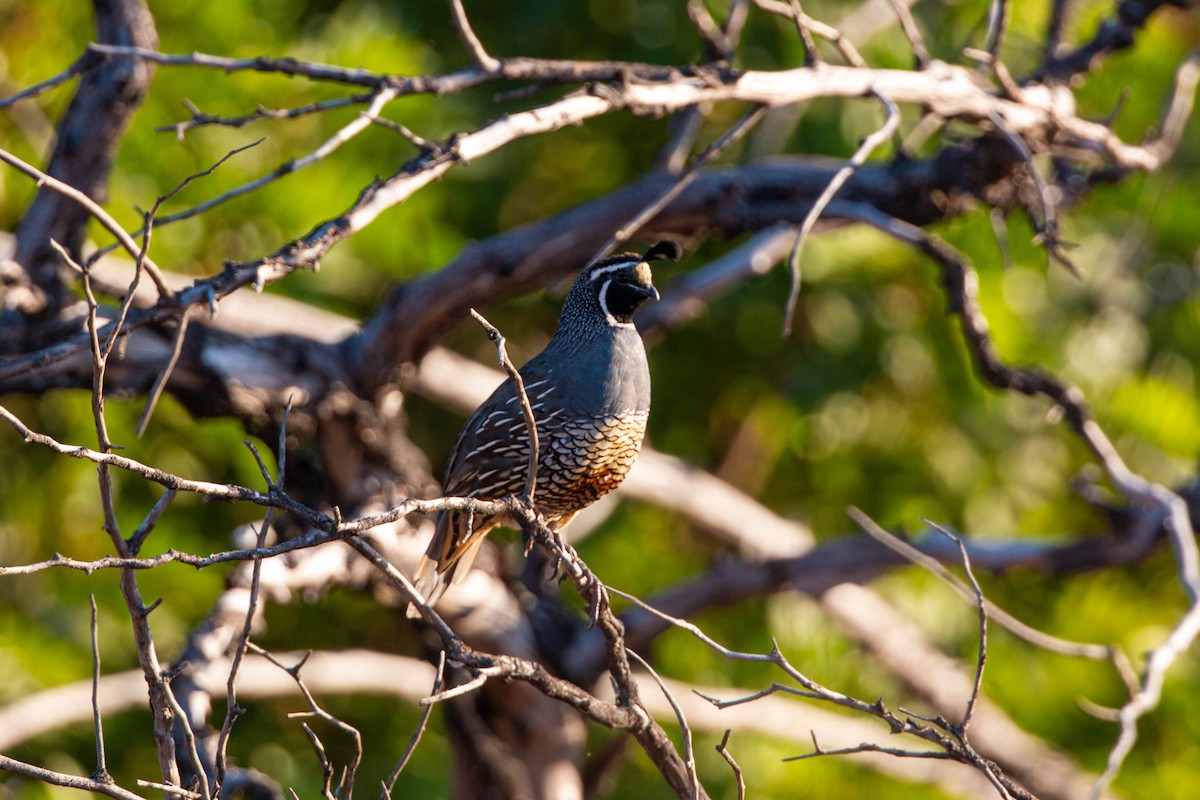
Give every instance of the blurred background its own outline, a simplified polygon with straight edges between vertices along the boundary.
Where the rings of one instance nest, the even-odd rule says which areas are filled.
[[[890,530],[919,529],[927,518],[974,537],[1061,539],[1103,532],[1108,522],[1076,492],[1078,479],[1096,476],[1088,453],[1042,402],[991,390],[974,375],[931,261],[878,233],[855,225],[808,242],[795,333],[781,337],[788,278],[783,267],[746,283],[649,351],[655,398],[647,442],[716,474],[826,539],[854,530],[845,510],[855,504]],[[1061,220],[1082,281],[1048,260],[1026,218],[979,210],[934,228],[978,266],[982,304],[1007,361],[1040,365],[1079,385],[1132,469],[1172,487],[1195,479],[1200,446],[1200,225],[1200,138],[1195,120],[1165,169],[1100,186]],[[671,136],[670,121],[616,114],[516,144],[451,172],[328,254],[319,273],[299,272],[267,289],[361,320],[392,284],[441,268],[467,244],[608,193],[651,169]],[[155,131],[187,118],[186,100],[211,114],[241,115],[262,104],[281,109],[343,94],[336,86],[270,75],[159,67],[151,93],[120,148],[107,209],[131,230],[156,197],[235,147],[268,137],[183,192],[168,211],[191,206],[310,151],[358,113],[357,108],[232,128]],[[400,74],[445,73],[469,62],[443,3],[312,0],[151,0],[163,52],[285,56]],[[377,126],[316,166],[155,234],[152,254],[164,268],[197,276],[214,275],[225,261],[257,259],[346,208],[374,176],[390,174],[414,152],[404,138]],[[91,674],[88,595],[96,594],[105,673],[134,668],[137,658],[115,574],[54,570],[0,581],[0,705]],[[619,0],[552,3],[467,3],[478,36],[494,55],[686,64],[700,58],[698,38],[681,1]],[[1034,569],[979,576],[988,597],[1027,622],[1070,639],[1119,644],[1136,658],[1158,643],[1187,606],[1166,549],[1141,564],[1088,574],[1055,576]],[[1110,666],[1045,653],[993,627],[984,690],[1022,725],[1095,772],[1102,769],[1117,730],[1080,704],[1120,705],[1125,690]],[[63,553],[85,560],[109,554],[92,466],[28,447],[8,429],[0,433],[0,564],[23,564]],[[788,592],[693,620],[730,648],[764,651],[772,634],[795,665],[833,689],[903,705],[905,690],[805,597]],[[1178,11],[1156,15],[1133,47],[1113,57],[1078,89],[1082,117],[1108,118],[1121,138],[1135,143],[1158,124],[1177,64],[1200,43],[1200,18]],[[722,559],[721,547],[666,510],[625,501],[579,551],[605,582],[644,597]],[[165,396],[144,439],[132,433],[145,398],[108,398],[111,436],[139,460],[194,479],[259,485],[259,473],[234,421],[195,420]],[[1194,652],[1178,660],[1115,789],[1129,797],[1189,798],[1200,779],[1200,665]],[[938,789],[879,775],[844,757],[780,763],[806,748],[744,733],[733,744],[755,798],[949,798]],[[74,0],[0,0],[0,95],[63,71],[94,37],[91,10]],[[399,653],[409,648],[402,618],[369,597],[335,590],[304,603],[270,607],[260,645],[279,650],[345,646]],[[847,157],[883,118],[870,100],[820,100],[774,112],[723,163],[781,153]],[[305,798],[319,791],[320,772],[287,702],[257,704],[240,720],[229,750],[234,761],[266,771]],[[973,662],[977,639],[975,610],[919,568],[901,568],[872,585],[948,652]],[[151,617],[160,655],[171,659],[222,589],[223,570],[170,566],[140,575],[143,595],[164,600]],[[415,727],[418,710],[368,697],[330,696],[325,707],[359,727],[369,745],[359,778],[365,792],[389,769]],[[150,548],[206,552],[222,547],[236,526],[259,518],[251,506],[211,504],[181,494],[150,541]],[[661,637],[653,655],[662,674],[702,684],[761,688],[778,677],[769,667],[726,661],[680,632]],[[385,114],[430,140],[477,128],[497,114],[494,85],[455,96],[405,98]],[[805,13],[843,28],[873,66],[909,68],[912,54],[889,9],[864,19],[857,2],[805,2]],[[0,113],[0,146],[43,165],[74,83]],[[951,61],[983,40],[988,3],[922,1],[912,9],[934,56]],[[95,443],[88,394],[64,391],[2,400],[31,427],[68,443]],[[488,310],[520,364],[553,333],[562,287],[521,297]],[[801,42],[785,21],[752,11],[735,66],[777,70],[803,64]],[[123,786],[156,773],[147,713],[105,719],[111,772]],[[7,754],[58,770],[87,775],[95,762],[91,727],[82,725],[41,737]],[[1018,77],[1039,64],[1049,2],[1015,3],[1003,57]],[[413,438],[441,470],[463,417],[415,395],[409,399]],[[446,747],[437,715],[395,796],[444,796]],[[648,761],[629,756],[611,797],[671,797]],[[35,190],[31,180],[0,169],[0,230],[12,231]],[[733,778],[714,750],[719,734],[697,739],[701,774],[714,797],[735,797]],[[132,529],[158,495],[147,483],[118,474],[116,499]],[[712,239],[658,272],[659,288],[738,243]],[[1074,4],[1067,41],[1083,41],[1114,6],[1090,0]],[[464,326],[445,344],[484,363],[495,363],[492,347],[474,326]],[[719,137],[746,109],[732,104],[712,109],[700,145]],[[59,790],[5,776],[0,798],[67,796]],[[500,103],[501,112],[530,106],[524,96]],[[593,729],[596,749],[613,734]],[[905,108],[904,133],[917,119]],[[933,153],[936,137],[914,152]]]

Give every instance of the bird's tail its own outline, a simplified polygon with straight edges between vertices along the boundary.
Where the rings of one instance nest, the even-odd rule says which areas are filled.
[[[433,606],[449,586],[455,569],[451,568],[443,572],[438,572],[438,562],[427,553],[423,554],[413,577],[414,586],[429,606]],[[411,619],[417,619],[421,617],[420,612],[416,606],[410,604],[406,612],[406,616]],[[435,543],[437,538],[435,534]]]
[[[469,572],[491,525],[481,526],[467,532],[467,541],[448,548],[446,542],[448,535],[458,539],[458,515],[443,510],[438,517],[434,534],[426,551],[421,558],[413,577],[414,586],[429,606],[433,606],[451,585],[461,583]],[[411,619],[421,618],[420,611],[411,603],[406,611],[406,616]]]

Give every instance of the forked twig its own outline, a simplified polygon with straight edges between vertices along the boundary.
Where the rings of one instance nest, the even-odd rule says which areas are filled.
[[[728,745],[732,731],[731,729],[726,729],[721,741],[715,748],[722,757],[729,765],[734,774],[738,791],[737,796],[737,800],[745,800],[746,794],[746,785],[742,769],[728,749]]]
[[[310,709],[306,712],[290,712],[288,718],[315,716],[338,729],[351,738],[354,746],[353,755],[339,784],[338,794],[346,798],[352,797],[356,772],[363,756],[362,737],[357,728],[332,715],[320,706],[308,688],[301,675],[301,671],[308,657],[304,656],[295,664],[290,667],[284,664],[268,651],[252,642],[247,645],[250,651],[262,656],[288,674],[301,692]],[[309,737],[321,761],[325,776],[324,792],[330,797],[330,782],[332,778],[332,766],[325,754],[325,750],[319,739],[307,724],[302,722],[301,726]]]
[[[985,599],[985,608],[992,619],[1015,635],[1031,644],[1061,655],[1080,657],[1096,660],[1109,660],[1113,658],[1113,648],[1105,645],[1073,642],[1045,633],[1021,621],[990,601]],[[926,569],[951,587],[962,597],[973,602],[977,598],[973,591],[943,565],[940,561],[901,539],[876,523],[859,509],[851,507],[847,513],[871,538],[912,562]],[[946,534],[946,529],[927,523]]]
[[[982,590],[973,572],[967,550],[961,538],[952,533],[947,529],[929,521],[923,520],[951,540],[958,548],[963,566],[973,589],[979,620],[979,640],[976,672],[971,695],[967,702],[960,728],[964,739],[971,721],[980,692],[987,659],[987,629],[988,617],[987,604]]]

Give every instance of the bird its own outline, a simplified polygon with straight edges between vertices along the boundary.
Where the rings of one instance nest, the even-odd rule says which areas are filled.
[[[578,512],[616,488],[627,475],[641,447],[650,408],[650,375],[644,344],[631,318],[644,301],[660,299],[652,280],[650,262],[680,259],[680,246],[669,239],[658,242],[642,254],[628,252],[593,261],[579,273],[564,301],[556,332],[545,348],[519,370],[536,423],[538,452],[534,506],[552,530],[562,530]],[[529,456],[528,428],[515,383],[510,376],[466,420],[450,456],[443,483],[443,496],[493,500],[520,493],[526,484]],[[430,606],[451,586],[464,580],[488,532],[497,525],[518,526],[506,515],[484,516],[456,510],[439,511],[434,536],[414,573],[414,585]],[[415,606],[409,606],[408,617],[421,616]]]

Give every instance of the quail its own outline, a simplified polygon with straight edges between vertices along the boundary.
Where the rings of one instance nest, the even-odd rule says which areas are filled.
[[[581,510],[617,487],[627,474],[641,446],[650,407],[650,377],[643,343],[631,317],[648,298],[659,299],[652,281],[649,261],[680,258],[678,244],[665,239],[642,254],[625,253],[596,261],[581,271],[566,297],[555,334],[544,350],[519,370],[536,423],[539,442],[534,506],[554,531],[563,528]],[[509,377],[466,421],[451,455],[443,484],[443,495],[495,499],[521,492],[528,468],[529,440],[525,418],[513,380]],[[415,573],[415,585],[432,605],[449,586],[464,579],[490,528],[513,522],[505,516],[482,517],[462,511],[439,511],[433,538]],[[420,616],[411,606],[409,616]]]

